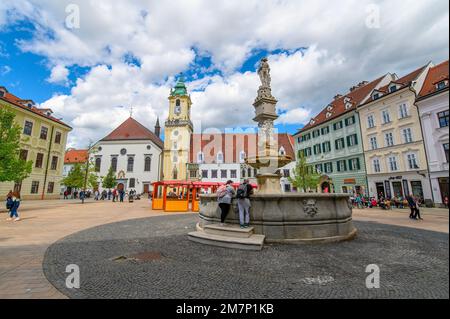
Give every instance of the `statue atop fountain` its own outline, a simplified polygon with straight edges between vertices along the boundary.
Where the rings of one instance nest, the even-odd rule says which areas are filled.
[[[271,90],[271,83],[270,68],[267,58],[263,58],[258,69],[258,73],[261,83],[257,93],[257,96],[253,104],[256,116],[253,120],[258,123],[258,154],[254,157],[250,157],[246,159],[247,164],[255,168],[259,169],[260,173],[257,177],[259,188],[259,193],[264,194],[281,194],[281,189],[280,180],[281,176],[276,173],[279,168],[284,166],[294,159],[286,156],[280,156],[278,153],[278,139],[275,133],[274,122],[278,117],[276,110],[276,105],[278,101],[273,96]]]

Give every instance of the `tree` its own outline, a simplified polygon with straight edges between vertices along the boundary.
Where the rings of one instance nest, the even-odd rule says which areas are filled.
[[[103,182],[102,184],[103,188],[107,188],[110,189],[116,186],[116,179],[115,174],[111,166],[108,171],[107,175],[103,178]]]
[[[14,122],[15,114],[12,112],[4,108],[0,108],[0,182],[4,182],[8,181],[19,182],[28,177],[32,170],[33,161],[26,161],[20,158],[21,126]]]
[[[72,168],[66,177],[62,180],[62,184],[68,187],[70,187],[76,189],[83,187],[84,181],[84,175],[82,167],[79,163],[76,163]]]
[[[303,152],[299,152],[299,157],[295,169],[293,178],[290,177],[289,180],[292,184],[292,185],[298,189],[302,189],[305,193],[310,189],[316,189],[320,179],[320,175],[312,166],[307,164],[306,159]]]

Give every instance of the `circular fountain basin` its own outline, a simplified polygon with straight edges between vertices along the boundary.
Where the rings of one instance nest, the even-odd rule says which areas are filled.
[[[265,155],[261,156],[257,156],[246,158],[246,164],[258,169],[263,168],[271,167],[278,168],[282,167],[288,164],[293,161],[291,157],[287,156],[269,155]]]
[[[352,222],[352,207],[348,194],[295,193],[286,193],[284,194],[256,194],[251,196],[250,222],[255,234],[265,235],[265,242],[324,242],[348,240],[354,238],[357,231]],[[220,210],[217,203],[216,194],[200,195],[201,202],[199,216],[199,227],[202,228],[206,225],[220,223]],[[225,222],[239,225],[239,213],[237,205],[237,200],[233,200],[232,207]]]

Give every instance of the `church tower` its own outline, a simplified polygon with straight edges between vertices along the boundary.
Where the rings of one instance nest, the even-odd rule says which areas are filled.
[[[183,77],[180,77],[177,83],[170,93],[169,100],[169,116],[165,123],[164,153],[163,160],[163,180],[185,180],[188,178],[187,173],[187,164],[189,160],[190,142],[193,131],[193,125],[190,118],[191,106],[192,102],[186,88]]]

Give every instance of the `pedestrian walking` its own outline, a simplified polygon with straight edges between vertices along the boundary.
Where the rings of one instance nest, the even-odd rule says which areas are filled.
[[[406,198],[408,203],[408,205],[410,209],[410,213],[409,218],[412,219],[416,219],[417,202],[416,201],[414,198],[413,194],[409,194]]]
[[[416,206],[415,210],[414,219],[419,220],[423,220],[423,218],[421,218],[420,211],[419,206],[420,208],[420,200],[418,198],[414,198],[415,200]]]
[[[111,200],[112,193],[110,189],[109,188],[107,195],[108,200]]]
[[[125,191],[123,190],[119,190],[119,194],[120,202],[124,202]]]
[[[10,200],[11,202],[10,214],[8,219],[6,220],[9,220],[20,221],[20,218],[18,213],[18,209],[20,205],[20,193],[18,192],[13,192]]]
[[[13,192],[10,190],[6,197],[6,208],[8,211],[8,215],[9,217],[11,213],[11,210],[13,206]],[[8,217],[7,220],[12,220],[10,219],[12,218]]]
[[[248,179],[244,179],[243,183],[239,187],[236,194],[239,212],[239,219],[241,228],[248,228],[250,224],[250,213],[251,203],[249,198],[253,192],[253,188],[250,183]]]
[[[80,190],[79,197],[82,202],[82,204],[84,204],[85,198],[86,196],[85,191],[82,190],[81,192]]]
[[[112,201],[115,202],[116,200],[117,194],[117,190],[114,188],[112,192]]]
[[[231,206],[232,199],[235,194],[235,191],[231,185],[234,181],[229,180],[226,184],[221,186],[217,191],[218,204],[221,210],[221,223],[222,227],[225,223],[225,220],[227,216]]]
[[[63,194],[64,196],[64,200],[67,200],[68,198],[68,192],[66,189]]]

